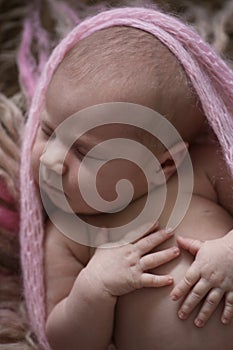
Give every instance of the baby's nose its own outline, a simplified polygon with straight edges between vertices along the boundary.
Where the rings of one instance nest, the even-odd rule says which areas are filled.
[[[59,175],[63,175],[65,174],[67,170],[67,165],[66,167],[65,161],[58,152],[44,152],[40,158],[40,162],[48,168],[48,169],[53,171]]]

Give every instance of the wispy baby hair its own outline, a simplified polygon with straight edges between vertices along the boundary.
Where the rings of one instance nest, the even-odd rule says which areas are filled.
[[[130,26],[146,31],[154,35],[171,50],[183,66],[199,98],[208,122],[217,136],[223,151],[227,164],[233,176],[233,116],[233,101],[232,97],[233,87],[233,73],[222,59],[188,26],[171,16],[156,10],[141,8],[119,8],[100,13],[94,17],[86,19],[73,29],[63,41],[56,47],[47,63],[33,99],[25,132],[22,154],[21,179],[21,252],[24,281],[24,290],[32,326],[40,342],[46,350],[50,350],[45,334],[45,319],[46,315],[45,304],[44,272],[43,261],[43,219],[40,201],[36,187],[33,180],[30,165],[30,155],[39,123],[39,115],[44,106],[46,91],[54,73],[66,54],[77,42],[99,30],[113,26]]]
[[[89,93],[93,92],[99,101],[103,102],[116,101],[137,103],[151,108],[168,119],[180,134],[185,142],[191,144],[199,133],[203,124],[204,118],[197,95],[181,64],[167,46],[150,33],[137,28],[126,26],[114,26],[97,31],[81,40],[67,53],[53,76],[47,92],[46,101],[48,108],[50,97],[50,87],[58,85],[62,81],[67,80],[78,97],[80,87],[88,86]],[[165,149],[165,146],[157,142],[154,149],[158,153]],[[145,142],[148,137],[141,137],[141,142]],[[69,114],[73,114],[76,110],[69,110]],[[62,99],[64,93],[61,89],[61,99]]]

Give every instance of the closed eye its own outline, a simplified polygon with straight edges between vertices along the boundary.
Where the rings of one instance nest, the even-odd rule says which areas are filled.
[[[75,154],[76,155],[81,158],[84,158],[87,152],[86,150],[86,152],[78,147],[73,147],[73,150]]]
[[[40,125],[40,129],[42,133],[46,138],[50,138],[53,133],[53,130],[45,125]]]
[[[81,146],[79,147],[75,146],[74,149],[75,154],[82,159],[87,156],[90,160],[91,159],[98,161],[104,161],[107,159],[104,159],[104,155],[98,154],[96,153],[98,152],[94,152],[90,154],[87,153],[91,150],[84,148],[86,147]]]

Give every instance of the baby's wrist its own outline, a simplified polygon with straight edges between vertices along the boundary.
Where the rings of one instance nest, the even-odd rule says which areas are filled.
[[[97,300],[102,301],[100,300],[108,301],[111,303],[116,303],[117,297],[111,294],[105,287],[104,283],[97,276],[92,274],[88,269],[84,268],[83,269],[80,273],[75,283],[76,284],[77,282],[79,292],[81,287],[82,289],[85,294],[86,298],[93,298]]]

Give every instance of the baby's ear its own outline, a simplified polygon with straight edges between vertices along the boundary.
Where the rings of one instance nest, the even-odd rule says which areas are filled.
[[[175,173],[183,161],[188,151],[188,143],[184,142],[179,142],[173,146],[168,150],[164,152],[162,156],[160,157],[161,171],[163,171],[166,179],[166,181]]]

